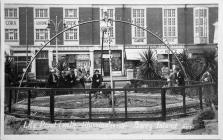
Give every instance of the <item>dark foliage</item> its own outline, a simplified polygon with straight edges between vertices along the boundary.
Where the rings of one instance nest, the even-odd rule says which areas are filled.
[[[190,58],[188,53],[186,53],[188,52],[184,50],[183,52],[177,55],[183,66],[187,75],[190,80],[199,80],[199,79],[205,71],[205,65],[202,61],[198,61],[200,60],[194,58]]]
[[[154,80],[161,79],[161,76],[158,74],[157,69],[157,62],[155,58],[154,57],[153,53],[150,49],[146,51],[144,51],[141,55],[140,53],[141,59],[141,64],[139,68],[140,68],[139,71],[139,79],[148,80]]]

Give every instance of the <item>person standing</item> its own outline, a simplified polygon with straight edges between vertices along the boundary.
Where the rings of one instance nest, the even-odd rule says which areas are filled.
[[[172,69],[170,69],[168,78],[167,79],[168,87],[174,87],[175,85],[175,75]],[[173,89],[169,89],[168,88],[167,93],[171,94],[175,93],[175,90]]]
[[[210,107],[212,106],[214,98],[215,98],[214,91],[213,87],[208,85],[207,85],[202,88],[202,92],[204,96],[204,100],[206,105]],[[211,68],[210,68],[202,75],[201,80],[203,83],[209,83],[213,82],[213,79],[211,73]]]
[[[168,87],[172,87],[175,86],[175,75],[172,69],[170,69],[169,74],[169,76],[167,80],[168,84]]]
[[[74,71],[75,70],[70,70],[70,72],[67,77],[68,86],[69,88],[73,88],[75,86],[76,82],[76,77]]]
[[[77,79],[76,79],[78,83],[78,87],[79,87],[79,83],[83,89],[84,87],[84,75],[81,69],[78,69],[77,74]]]
[[[177,86],[180,87],[185,86],[185,79],[183,78],[185,78],[183,73],[182,72],[179,67],[176,67],[174,70],[176,82]],[[185,88],[180,88],[178,92],[181,92],[178,94],[184,95],[185,93]]]
[[[85,88],[90,89],[91,87],[92,77],[91,79],[90,74],[91,73],[87,72],[85,78],[84,77],[85,81],[84,79],[85,83]]]
[[[92,88],[99,88],[101,85],[103,80],[101,75],[99,74],[99,70],[95,70],[95,72],[92,78]],[[93,93],[96,93],[95,96],[96,99],[98,97],[97,93],[100,91],[97,91]]]
[[[175,71],[175,77],[177,85],[178,86],[185,86],[185,82],[184,78],[185,78],[183,73],[181,72],[180,68],[176,67],[174,71]]]
[[[99,87],[101,84],[103,80],[102,76],[99,74],[99,70],[95,70],[95,72],[92,79],[92,88],[99,88]]]
[[[15,81],[14,80],[12,76],[10,76],[12,75],[6,72],[5,75],[5,86],[6,88],[7,86],[7,90],[5,87],[5,99],[4,100],[5,106],[5,110],[8,106],[10,101],[9,97],[10,95],[9,96],[10,92],[10,91],[9,87],[12,86]]]
[[[53,68],[50,72],[50,74],[48,78],[48,87],[51,88],[56,88],[57,86],[58,78],[56,74],[56,70],[54,69]]]
[[[61,88],[66,88],[67,86],[67,82],[68,84],[66,77],[66,72],[64,71],[62,71],[58,81],[58,87]]]

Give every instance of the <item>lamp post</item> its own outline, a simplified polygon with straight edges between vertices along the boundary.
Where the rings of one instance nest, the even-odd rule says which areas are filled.
[[[53,25],[55,30],[55,34],[58,34],[58,29],[63,20],[60,20],[59,23],[56,15],[55,22],[53,20],[49,20],[49,22],[47,28],[49,28],[50,30],[51,26],[50,28],[52,22]],[[55,40],[56,52],[56,64],[58,64],[58,40],[56,36]],[[64,26],[65,28],[65,23]]]
[[[101,26],[102,33],[107,35],[108,40],[109,54],[109,58],[110,74],[110,81],[111,89],[113,89],[113,84],[112,69],[112,61],[111,48],[111,44],[110,46],[111,40],[111,33],[110,31],[112,26],[110,22],[111,21],[108,17],[108,13],[107,10],[104,10],[104,15],[102,16],[104,16],[102,21]],[[112,101],[112,111],[113,115],[115,113],[114,106],[114,93],[115,92],[111,91]],[[104,38],[104,35],[103,36]]]

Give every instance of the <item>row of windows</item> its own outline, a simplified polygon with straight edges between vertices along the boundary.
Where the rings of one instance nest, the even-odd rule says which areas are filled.
[[[49,30],[45,29],[36,29],[36,40],[40,41],[44,41],[49,39]],[[65,32],[65,40],[72,40],[70,41],[74,40],[77,40],[78,38],[78,31],[76,27],[75,29],[71,29]]]
[[[5,8],[5,18],[18,18],[17,9],[18,8]],[[49,17],[48,10],[49,9],[35,9],[35,18],[47,18]],[[78,17],[77,10],[78,9],[66,9],[64,10],[65,14],[65,18],[76,18]]]
[[[195,8],[194,13],[194,31],[195,43],[207,43],[208,41],[208,19],[207,12],[208,14],[207,8]],[[177,43],[177,10],[175,9],[164,9],[163,12],[163,35],[165,41],[166,39],[169,43],[173,43],[173,44]],[[146,13],[145,9],[133,9],[132,12],[132,19],[134,24],[141,27],[146,27]],[[136,27],[133,27],[132,30],[133,38],[133,42],[138,43],[145,43],[146,41],[146,32],[140,28]],[[49,35],[47,30],[45,29],[36,29],[36,40],[47,40]],[[65,34],[65,39],[68,40],[77,40],[77,35],[78,31],[79,30],[76,29],[68,31]],[[9,30],[7,30],[6,35],[6,40],[17,40],[17,30],[13,29]],[[77,17],[77,9],[65,9],[65,17]],[[49,9],[35,9],[36,11],[36,17],[48,17],[48,13],[47,10]],[[17,13],[15,9],[4,9],[8,12],[5,13],[8,17],[13,16],[17,16]],[[108,17],[110,18],[114,18],[115,14],[113,13],[115,13],[114,9],[108,9]],[[111,22],[111,37],[115,37],[114,33],[115,27],[113,22]],[[103,11],[101,11],[101,19],[103,16]],[[13,34],[14,32],[14,38],[13,36],[12,38]]]
[[[45,29],[36,29],[35,32],[35,36],[36,34],[35,39],[38,41],[44,41],[49,39],[49,30]],[[18,30],[16,29],[5,29],[5,40],[8,41],[18,40]],[[78,34],[77,29],[72,29],[65,32],[65,40],[76,40],[78,39],[78,35],[76,34]]]

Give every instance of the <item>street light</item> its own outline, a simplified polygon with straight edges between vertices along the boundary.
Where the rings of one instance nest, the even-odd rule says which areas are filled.
[[[50,29],[51,27],[51,22],[52,24],[53,25],[55,30],[55,34],[59,33],[58,32],[58,29],[61,23],[63,23],[63,20],[60,20],[59,23],[56,15],[55,23],[53,20],[49,20],[49,22],[47,28]],[[58,64],[58,42],[57,37],[55,38],[56,44],[55,42],[56,50],[56,64]],[[64,22],[63,26],[66,27],[66,25]]]
[[[105,8],[103,11],[103,19],[101,23],[101,28],[103,36],[104,39],[104,33],[107,36],[108,40],[109,53],[109,57],[110,73],[110,81],[111,89],[113,89],[113,84],[112,69],[112,61],[111,48],[111,44],[110,46],[111,40],[111,31],[110,31],[112,27],[111,22],[111,21],[108,16],[108,12]],[[115,111],[114,108],[114,93],[115,92],[111,91],[112,101],[112,111],[113,115]],[[101,40],[103,41],[103,39]]]

